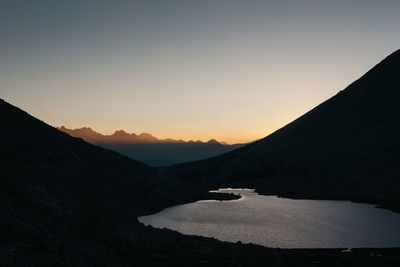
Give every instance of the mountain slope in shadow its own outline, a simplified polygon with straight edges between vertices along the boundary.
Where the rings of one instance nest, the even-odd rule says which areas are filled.
[[[197,141],[188,141],[169,139],[159,139],[147,133],[143,133],[138,135],[120,130],[111,135],[103,135],[95,131],[88,127],[84,127],[79,129],[69,129],[62,126],[56,129],[58,129],[75,137],[81,138],[90,143],[98,146],[116,151],[126,156],[143,162],[152,166],[164,166],[203,159],[225,153],[233,150],[244,145],[242,144],[236,144],[230,145],[220,143],[213,139],[207,142]]]
[[[297,197],[344,199],[398,199],[400,192],[400,71],[400,49],[389,56],[344,90],[294,121],[265,138],[239,149],[216,157],[197,162],[172,166],[165,171],[176,177],[214,185],[239,184],[256,187],[259,192]]]
[[[171,205],[193,200],[182,183],[162,175],[157,171],[140,162],[130,159],[115,152],[91,145],[78,138],[74,138],[34,118],[25,112],[0,99],[0,192],[1,196],[0,207],[0,266],[8,259],[10,266],[21,265],[50,265],[53,259],[56,266],[65,261],[77,265],[109,265],[105,259],[110,260],[110,252],[120,249],[127,243],[137,244],[145,227],[139,225],[136,218],[140,215],[149,214]]]

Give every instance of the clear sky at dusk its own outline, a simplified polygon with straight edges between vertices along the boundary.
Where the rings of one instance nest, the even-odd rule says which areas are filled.
[[[202,1],[170,1],[166,0],[154,1],[22,1],[0,1],[0,97],[52,125],[73,128],[88,126],[107,135],[118,129],[137,133],[148,132],[160,138],[216,140],[231,142],[242,142],[262,138],[340,91],[392,52],[400,48],[400,1],[350,1],[313,1],[309,0],[289,1]]]

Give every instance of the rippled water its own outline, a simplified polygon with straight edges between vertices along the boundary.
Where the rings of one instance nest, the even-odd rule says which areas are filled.
[[[237,200],[226,201],[206,200],[172,207],[164,210],[154,215],[139,217],[140,222],[158,228],[166,228],[178,231],[184,234],[211,237],[224,241],[249,243],[253,243],[270,247],[291,248],[336,248],[373,247],[400,247],[400,214],[395,213],[387,210],[376,208],[373,205],[354,203],[348,201],[300,200],[258,195],[251,189],[220,189],[212,192],[218,192],[239,194],[243,197]]]

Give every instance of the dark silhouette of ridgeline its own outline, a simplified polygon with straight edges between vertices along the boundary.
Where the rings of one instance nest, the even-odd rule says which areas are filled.
[[[233,150],[244,145],[242,144],[235,144],[231,145],[220,143],[213,138],[207,142],[197,141],[192,140],[188,141],[169,139],[159,139],[148,133],[144,133],[137,135],[134,133],[128,133],[122,130],[115,131],[112,135],[103,135],[93,130],[89,127],[85,127],[77,129],[69,129],[62,126],[56,129],[58,129],[75,137],[79,137],[92,144],[116,151],[124,155],[153,166],[164,166],[203,159],[225,153]]]
[[[348,199],[380,202],[395,201],[400,198],[400,49],[386,58],[363,76],[336,95],[289,124],[270,135],[256,142],[226,154],[201,161],[173,166],[166,170],[169,174],[182,179],[217,185],[226,184],[234,184],[255,187],[260,193],[284,195],[294,197],[332,199]]]
[[[128,158],[119,154],[87,143],[80,139],[72,137],[34,118],[25,112],[0,99],[0,200],[0,265],[7,263],[11,266],[18,265],[44,265],[51,264],[52,257],[56,266],[65,259],[68,263],[68,256],[74,263],[96,265],[96,261],[110,260],[110,249],[117,249],[129,240],[128,235],[133,240],[140,238],[137,233],[137,216],[158,211],[165,207],[193,199],[185,197],[186,191],[181,183],[162,175],[157,171],[140,162]]]

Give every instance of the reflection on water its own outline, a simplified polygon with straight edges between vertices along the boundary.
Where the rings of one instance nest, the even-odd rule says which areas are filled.
[[[241,195],[241,199],[228,201],[206,200],[168,208],[154,215],[139,217],[140,222],[158,228],[166,228],[178,231],[184,234],[213,237],[223,241],[253,243],[270,247],[291,248],[385,247],[400,247],[400,214],[395,213],[387,210],[375,208],[373,205],[354,203],[347,201],[309,200],[299,200],[259,195],[251,189],[229,189],[220,189],[212,192],[232,193]]]

